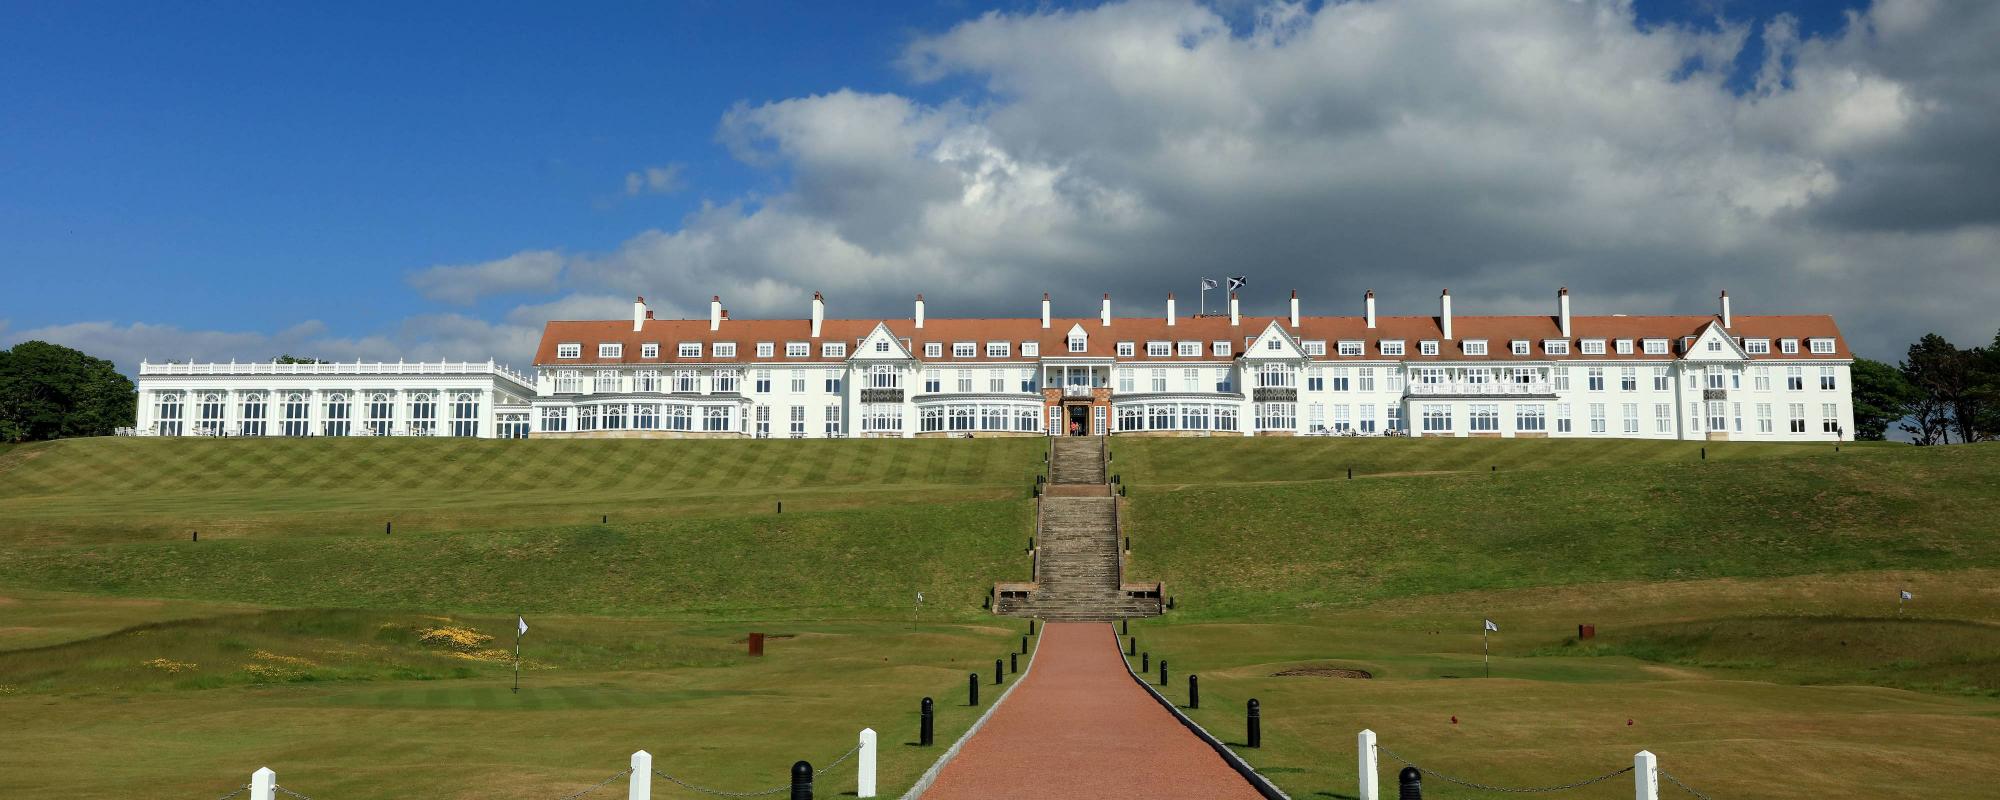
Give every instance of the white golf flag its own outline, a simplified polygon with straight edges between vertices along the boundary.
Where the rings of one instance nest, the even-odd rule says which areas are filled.
[[[1900,598],[1905,601],[1913,599],[1912,593],[1906,590],[1900,591]]]
[[[517,636],[524,636],[528,630],[528,626],[525,622],[524,618],[517,616],[518,631]]]
[[[1484,621],[1484,630],[1488,631],[1497,632],[1500,630],[1495,622],[1489,619]]]
[[[921,591],[916,594],[916,600],[917,604],[921,605],[924,601],[924,595]]]

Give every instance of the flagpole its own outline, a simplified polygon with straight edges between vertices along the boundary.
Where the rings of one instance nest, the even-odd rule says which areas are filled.
[[[1485,677],[1490,678],[1490,641],[1488,637],[1488,630],[1484,622],[1482,625],[1482,642],[1484,653]]]
[[[517,633],[516,644],[514,656],[514,684],[512,688],[512,693],[518,693],[519,689],[520,667],[520,644],[522,636],[517,622]],[[517,615],[517,620],[521,618]]]

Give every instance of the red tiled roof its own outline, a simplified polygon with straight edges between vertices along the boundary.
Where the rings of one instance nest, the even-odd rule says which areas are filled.
[[[1022,361],[1020,342],[1039,342],[1040,358],[1114,357],[1117,342],[1134,342],[1136,354],[1125,360],[1150,362],[1213,361],[1211,341],[1229,341],[1232,358],[1242,355],[1246,343],[1274,321],[1299,340],[1326,340],[1328,361],[1353,360],[1453,361],[1654,360],[1680,357],[1683,338],[1696,336],[1719,317],[1696,315],[1652,316],[1573,316],[1569,355],[1551,356],[1543,352],[1542,341],[1563,338],[1553,316],[1453,316],[1454,341],[1444,342],[1438,318],[1427,316],[1383,316],[1374,330],[1366,327],[1364,317],[1303,317],[1294,329],[1287,317],[1245,316],[1234,326],[1227,316],[1179,317],[1172,326],[1161,317],[1122,317],[1105,328],[1097,317],[1052,319],[1049,328],[1041,328],[1039,318],[971,319],[928,318],[922,330],[911,320],[827,319],[820,338],[812,338],[810,319],[723,320],[718,331],[709,330],[709,320],[645,320],[643,331],[633,331],[631,320],[547,322],[534,362],[537,366],[744,363],[842,363],[845,358],[823,358],[820,342],[845,342],[849,352],[880,323],[905,342],[914,356],[933,363],[1003,361],[984,356],[987,341],[1010,342],[1010,361]],[[1737,316],[1728,332],[1739,339],[1772,339],[1771,353],[1753,359],[1852,359],[1852,354],[1830,315]],[[1201,342],[1200,356],[1147,357],[1148,341]],[[1087,353],[1068,353],[1066,333],[1079,324],[1087,335]],[[1669,339],[1669,356],[1646,355],[1641,339]],[[1488,341],[1488,356],[1464,356],[1459,343],[1480,339]],[[1810,354],[1805,338],[1833,338],[1833,354]],[[1404,340],[1406,355],[1384,357],[1379,347],[1380,340]],[[1364,356],[1338,356],[1338,341],[1364,341]],[[583,356],[572,360],[555,357],[558,343],[580,343]],[[1582,355],[1580,340],[1607,339],[1605,355]],[[955,341],[979,344],[974,358],[954,358],[950,347]],[[811,342],[809,357],[785,358],[786,342]],[[738,348],[735,358],[718,359],[712,354],[715,342],[734,342]],[[623,344],[620,359],[597,359],[597,344]],[[676,346],[683,342],[702,342],[702,357],[680,358]],[[1797,354],[1780,354],[1776,339],[1801,339]],[[1439,356],[1419,355],[1419,341],[1440,340]],[[1530,341],[1530,355],[1513,356],[1509,344],[1516,339]],[[942,358],[922,358],[924,343],[942,343]],[[1620,356],[1614,348],[1617,339],[1634,339],[1634,353]],[[755,346],[762,341],[774,344],[774,357],[757,359]],[[658,343],[659,358],[642,359],[641,344]]]

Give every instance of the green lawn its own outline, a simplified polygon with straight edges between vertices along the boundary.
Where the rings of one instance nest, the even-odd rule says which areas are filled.
[[[62,788],[86,796],[219,797],[264,763],[307,796],[553,798],[579,791],[621,769],[632,749],[650,749],[659,769],[730,791],[778,786],[792,760],[835,757],[864,725],[881,730],[886,793],[906,787],[975,715],[963,705],[964,678],[1017,647],[1022,627],[979,608],[992,581],[1025,577],[1042,440],[795,441],[103,440],[0,447],[0,715],[25,747],[0,748],[0,797]],[[1372,726],[1387,747],[1444,772],[1511,784],[1555,783],[1623,766],[1641,746],[1661,754],[1665,767],[1711,795],[1900,796],[1935,770],[1956,776],[1932,795],[1973,797],[2000,779],[2000,536],[2000,448],[1720,444],[1688,442],[1299,439],[1113,440],[1113,470],[1127,481],[1133,576],[1166,581],[1177,611],[1133,626],[1146,650],[1173,660],[1176,699],[1190,670],[1203,675],[1202,722],[1237,741],[1244,699],[1264,701],[1266,747],[1247,756],[1296,798],[1352,795],[1354,731]],[[523,693],[508,692],[514,613],[530,616]],[[939,748],[912,747],[918,697],[939,698]],[[1478,620],[1498,619],[1493,678],[1480,678]],[[1370,679],[1272,675],[1297,668],[1365,670]],[[749,631],[777,635],[763,660],[742,654]],[[1570,796],[1624,797],[1630,782],[1613,781]],[[853,789],[845,768],[823,796]],[[1895,591],[1919,594],[1899,619]]]

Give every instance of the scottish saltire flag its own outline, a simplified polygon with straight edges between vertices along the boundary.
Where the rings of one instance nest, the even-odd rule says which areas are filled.
[[[1500,631],[1497,625],[1492,620],[1488,619],[1484,621],[1484,630],[1489,631],[1496,632]]]
[[[1233,291],[1243,286],[1247,285],[1247,278],[1244,276],[1235,276],[1228,279],[1228,290]]]
[[[524,618],[517,616],[517,621],[518,631],[517,636],[524,636],[528,630],[528,626],[525,622]]]
[[[1205,290],[1217,288],[1219,284],[1215,279],[1205,278],[1205,277],[1201,279],[1201,288]]]
[[[1906,590],[1900,591],[1900,599],[1905,601],[1913,599],[1912,593]]]

